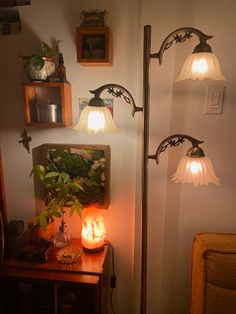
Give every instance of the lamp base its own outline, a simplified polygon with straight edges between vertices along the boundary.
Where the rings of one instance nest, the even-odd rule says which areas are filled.
[[[91,249],[93,248],[87,248],[83,246],[83,251],[87,253],[96,253],[100,252],[104,250],[104,244],[103,246],[96,248]]]

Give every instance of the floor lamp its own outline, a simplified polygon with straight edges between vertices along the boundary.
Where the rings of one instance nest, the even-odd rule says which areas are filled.
[[[175,134],[168,137],[163,140],[158,147],[155,154],[149,156],[149,120],[150,98],[150,62],[152,58],[157,58],[161,66],[164,52],[174,43],[183,43],[194,35],[198,37],[199,43],[195,48],[193,52],[187,59],[177,80],[192,79],[201,79],[208,78],[216,80],[224,80],[217,57],[212,53],[212,49],[207,42],[211,37],[194,28],[188,27],[180,28],[172,32],[166,37],[157,53],[151,53],[151,26],[147,24],[144,28],[143,72],[143,107],[137,107],[133,98],[129,91],[125,88],[117,84],[107,84],[100,87],[95,90],[89,91],[95,96],[89,100],[88,106],[84,108],[80,116],[79,122],[74,127],[74,129],[91,133],[104,132],[116,132],[117,130],[110,112],[105,105],[103,100],[99,95],[105,90],[111,95],[115,97],[123,98],[125,102],[131,105],[133,117],[136,112],[142,111],[143,115],[143,137],[142,160],[142,192],[141,257],[141,287],[140,310],[140,314],[146,314],[147,308],[147,244],[148,222],[148,163],[149,159],[154,159],[158,165],[158,156],[169,147],[175,147],[187,141],[191,142],[191,147],[188,151],[185,157],[181,159],[176,172],[171,179],[176,182],[185,182],[192,183],[196,186],[211,183],[219,184],[219,179],[215,174],[210,160],[205,156],[204,151],[198,146],[204,142],[184,134]]]

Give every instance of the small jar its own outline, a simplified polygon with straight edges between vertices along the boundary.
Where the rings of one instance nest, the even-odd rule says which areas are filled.
[[[71,235],[67,229],[67,227],[62,217],[60,228],[59,226],[59,230],[55,235],[53,241],[54,245],[57,247],[61,248],[67,246],[71,244]]]

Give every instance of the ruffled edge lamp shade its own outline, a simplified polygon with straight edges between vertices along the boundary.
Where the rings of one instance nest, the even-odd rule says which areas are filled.
[[[185,61],[180,74],[177,78],[176,81],[187,80],[185,79],[198,80],[208,79],[219,80],[225,80],[225,79],[221,71],[220,65],[217,57],[211,52],[193,52]]]
[[[210,159],[206,157],[202,149],[198,147],[196,148],[192,148],[187,152],[186,156],[182,157],[179,162],[176,172],[172,176],[172,180],[176,183],[180,182],[181,183],[192,183],[195,188],[199,185],[206,185],[209,183],[213,183],[219,185],[221,180],[215,175],[212,163]]]
[[[101,132],[103,133],[108,132],[117,133],[119,130],[116,126],[113,120],[111,113],[108,108],[104,105],[105,106],[95,106],[87,105],[82,111],[80,115],[79,121],[74,127],[74,129],[90,133],[96,133]]]

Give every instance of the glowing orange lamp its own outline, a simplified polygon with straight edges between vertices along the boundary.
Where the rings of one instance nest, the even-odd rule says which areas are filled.
[[[82,219],[82,241],[83,249],[85,252],[94,253],[102,251],[104,249],[104,245],[106,234],[106,230],[104,220],[102,216],[97,208],[87,208],[83,210]]]

